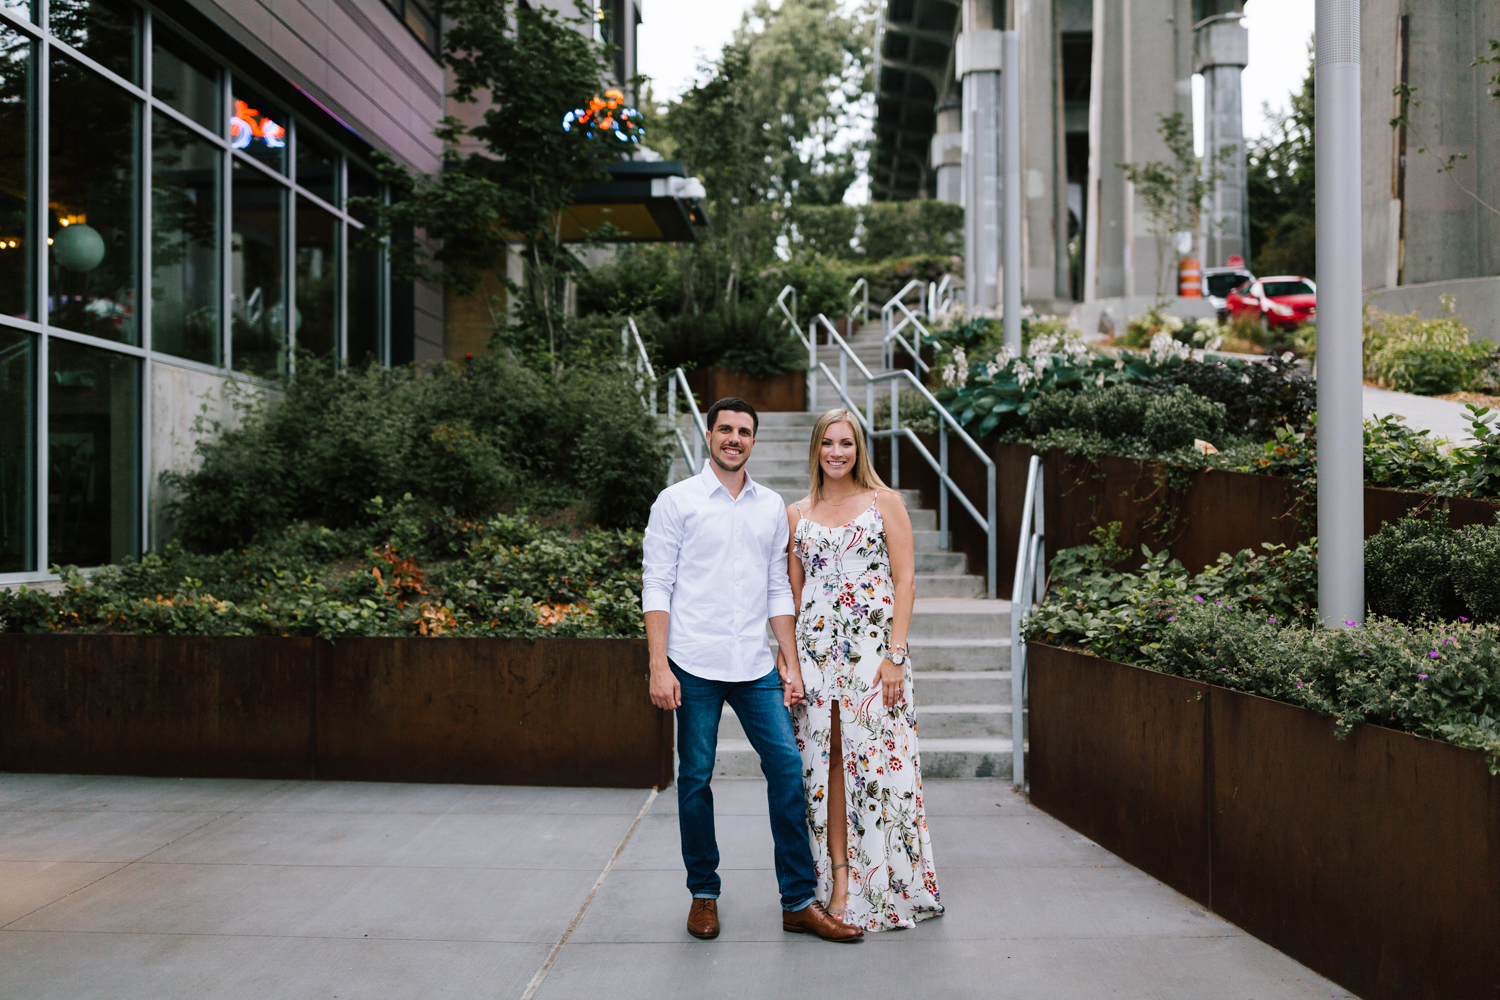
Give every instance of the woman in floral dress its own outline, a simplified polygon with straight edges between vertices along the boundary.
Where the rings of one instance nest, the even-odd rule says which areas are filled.
[[[886,488],[873,469],[858,418],[846,410],[832,410],[820,417],[810,443],[810,493],[787,510],[790,524],[789,571],[798,613],[795,638],[807,699],[793,708],[793,723],[802,758],[819,898],[836,918],[869,931],[911,927],[918,921],[943,914],[924,811],[910,663],[905,646],[914,600],[914,556],[911,524],[900,495]]]

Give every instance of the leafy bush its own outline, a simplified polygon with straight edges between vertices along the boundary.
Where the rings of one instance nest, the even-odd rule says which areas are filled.
[[[686,369],[720,366],[741,372],[753,378],[770,378],[788,371],[806,370],[807,354],[799,339],[786,328],[779,312],[769,302],[755,301],[728,306],[696,316],[674,316],[658,324],[649,324],[644,332],[652,343],[654,362],[666,372],[681,366]]]
[[[1472,332],[1455,316],[1424,320],[1417,312],[1406,315],[1385,314],[1372,310],[1367,317],[1364,337],[1367,374],[1387,388],[1424,395],[1437,395],[1493,386],[1499,381],[1500,349],[1486,341],[1472,342]]]
[[[1280,424],[1299,429],[1310,421],[1316,406],[1316,383],[1290,359],[1272,355],[1252,364],[1235,359],[1209,360],[1189,356],[1165,367],[1158,374],[1141,379],[1141,383],[1154,391],[1165,392],[1179,386],[1186,387],[1196,395],[1223,405],[1225,409],[1226,426],[1236,433],[1266,434]]]
[[[1495,420],[1500,414],[1492,413],[1489,408],[1466,404],[1475,444],[1452,449],[1451,456],[1454,463],[1452,475],[1461,494],[1484,496],[1500,496],[1500,435],[1495,428]]]
[[[1028,434],[1040,435],[1052,430],[1067,428],[1094,432],[1106,438],[1144,438],[1154,449],[1165,451],[1192,445],[1195,439],[1211,440],[1220,437],[1224,429],[1225,417],[1224,406],[1195,395],[1185,387],[1179,386],[1169,395],[1158,395],[1138,386],[1118,384],[1106,388],[1084,389],[1078,392],[1054,392],[1038,397],[1027,417],[1025,427]]]
[[[591,529],[575,536],[559,528],[548,529],[523,516],[498,515],[476,522],[406,500],[390,507],[378,498],[363,506],[365,524],[338,530],[298,523],[251,546],[210,555],[189,553],[175,542],[139,560],[103,567],[86,579],[71,566],[63,571],[64,589],[56,595],[25,589],[0,591],[0,627],[13,632],[75,631],[150,634],[348,636],[361,635],[640,636],[640,533]]]
[[[626,375],[611,364],[546,374],[499,357],[483,356],[466,367],[443,365],[333,373],[304,364],[274,405],[264,402],[249,405],[238,428],[201,427],[213,433],[198,442],[199,469],[163,477],[174,493],[169,510],[186,547],[205,553],[244,545],[259,535],[294,520],[313,519],[337,528],[357,523],[368,496],[410,494],[473,517],[511,506],[549,509],[582,503],[604,527],[643,526],[654,494],[666,480],[667,460],[657,430]]]
[[[1146,315],[1129,318],[1124,336],[1119,341],[1127,347],[1140,348],[1149,346],[1156,335],[1163,332],[1180,343],[1199,349],[1214,350],[1218,348],[1222,340],[1220,325],[1216,318],[1203,318],[1188,320],[1178,316],[1167,314],[1159,309],[1152,309]]]
[[[1428,430],[1415,430],[1405,425],[1403,416],[1388,414],[1364,423],[1364,475],[1366,484],[1392,489],[1419,490],[1447,477],[1452,471],[1452,462],[1442,454],[1437,441],[1431,438]]]
[[[1466,526],[1453,534],[1449,569],[1454,589],[1461,596],[1469,616],[1483,622],[1500,622],[1500,525],[1485,526]]]
[[[1428,618],[1455,619],[1463,612],[1463,604],[1453,587],[1451,571],[1453,551],[1452,534],[1445,522],[1445,514],[1439,510],[1428,517],[1407,517],[1394,524],[1387,523],[1365,543],[1366,600],[1371,610],[1377,614],[1404,621]]]

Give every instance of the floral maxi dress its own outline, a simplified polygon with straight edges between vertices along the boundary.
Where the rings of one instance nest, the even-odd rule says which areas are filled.
[[[904,700],[886,710],[875,676],[889,643],[894,596],[886,537],[881,516],[874,505],[839,529],[801,518],[793,544],[806,576],[796,626],[797,649],[808,702],[793,709],[793,723],[802,761],[820,902],[830,900],[833,859],[829,856],[827,792],[833,703],[839,703],[848,834],[849,891],[845,920],[868,931],[907,927],[943,913],[923,802],[910,665],[905,667]]]

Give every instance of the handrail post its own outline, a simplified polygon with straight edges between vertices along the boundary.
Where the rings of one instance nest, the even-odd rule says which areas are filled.
[[[677,408],[676,401],[677,382],[674,373],[668,377],[667,390],[667,417],[672,427],[676,427]]]
[[[1037,577],[1036,592],[1036,600],[1039,604],[1045,596],[1046,581],[1045,576],[1045,511],[1044,466],[1039,462],[1037,470],[1036,485],[1036,492],[1034,500],[1034,534],[1037,540],[1037,552],[1033,570]]]
[[[900,444],[899,425],[899,384],[897,379],[891,379],[891,489],[900,489],[900,473],[899,450]]]
[[[941,476],[939,482],[939,526],[941,546],[946,551],[950,546],[950,529],[947,479],[949,474],[949,443],[946,423],[939,420],[939,433]]]
[[[817,351],[817,334],[816,321],[810,321],[808,330],[809,340],[808,409],[812,412],[818,412],[817,391],[818,387],[817,370],[818,366]]]
[[[989,599],[998,599],[998,585],[997,546],[998,536],[997,501],[997,471],[992,463],[986,470],[987,488],[987,588]]]
[[[866,383],[866,417],[869,428],[873,432],[875,428],[875,412],[874,408],[875,384],[873,380],[867,378]]]

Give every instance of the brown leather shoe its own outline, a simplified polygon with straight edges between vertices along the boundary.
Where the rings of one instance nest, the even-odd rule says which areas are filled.
[[[718,918],[716,900],[709,898],[693,898],[687,921],[687,929],[690,934],[701,939],[712,939],[717,937],[721,931]]]
[[[830,916],[823,905],[816,901],[801,910],[793,912],[783,911],[783,930],[798,933],[811,933],[825,940],[840,943],[850,943],[862,940],[864,933],[862,929],[844,923]]]

